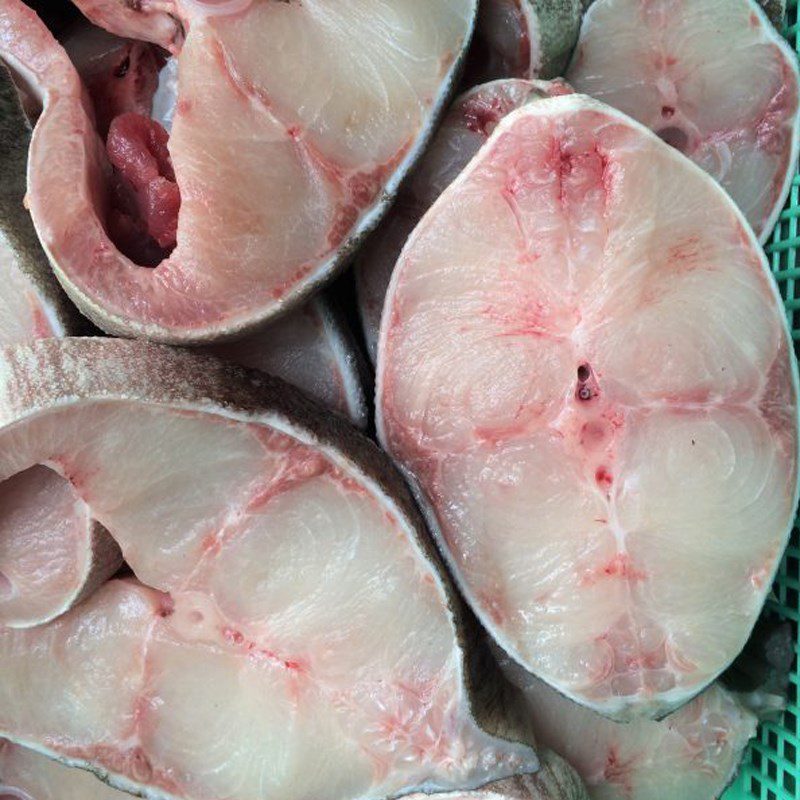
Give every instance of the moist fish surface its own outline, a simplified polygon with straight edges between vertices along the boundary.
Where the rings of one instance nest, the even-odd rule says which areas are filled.
[[[758,719],[719,683],[715,683],[681,708],[659,721],[643,720],[627,723],[614,722],[576,704],[535,678],[527,684],[526,697],[538,743],[555,750],[573,763],[583,779],[592,800],[716,800],[734,779],[747,743],[756,735]]]
[[[70,767],[6,740],[0,740],[0,793],[5,800],[122,800],[131,796],[109,786],[86,771]],[[434,796],[439,800],[588,800],[588,796],[575,771],[553,752],[545,752],[542,757],[541,768],[533,775],[517,776],[490,784],[477,790],[442,793]],[[424,794],[408,795],[409,800],[424,800],[432,795]]]
[[[515,660],[568,697],[618,719],[663,716],[705,688],[739,654],[759,613],[787,541],[797,497],[796,367],[780,301],[763,254],[740,212],[712,179],[641,125],[604,104],[576,94],[537,101],[505,117],[473,161],[431,207],[407,242],[393,274],[383,313],[377,372],[377,425],[381,441],[412,479],[465,596],[494,638]]]
[[[7,480],[39,463],[54,464],[119,545],[135,577],[111,580],[56,621],[25,630],[0,629],[0,731],[6,738],[105,776],[116,787],[160,798],[381,798],[405,793],[470,787],[538,768],[535,755],[511,727],[501,690],[487,670],[465,656],[470,641],[465,620],[402,483],[378,449],[333,415],[324,415],[300,393],[277,379],[165,347],[112,339],[47,340],[4,350],[0,375],[0,478]],[[17,509],[3,505],[3,522]],[[472,686],[480,687],[481,699],[472,700]]]
[[[236,337],[297,305],[339,268],[384,211],[401,178],[418,155],[449,92],[472,30],[477,0],[420,3],[415,0],[316,0],[302,3],[252,2],[219,4],[184,0],[129,5],[110,0],[75,3],[98,25],[119,36],[155,44],[175,57],[178,103],[170,131],[141,111],[129,110],[111,119],[107,138],[99,132],[87,92],[66,53],[32,11],[19,0],[8,0],[0,10],[0,55],[40,94],[44,105],[31,146],[29,200],[33,221],[59,280],[82,311],[107,332],[177,343],[198,343]],[[125,254],[144,232],[151,247],[138,263]]]
[[[456,177],[485,142],[501,119],[515,109],[538,98],[569,93],[571,89],[562,81],[536,81],[516,79],[494,81],[472,88],[454,101],[426,152],[398,196],[396,203],[356,259],[355,274],[359,313],[370,359],[375,363],[381,314],[392,271],[408,237],[424,214],[440,194]]]
[[[608,103],[640,121],[714,177],[735,200],[762,242],[770,235],[788,195],[797,164],[800,125],[797,57],[753,0],[596,0],[585,16],[577,46],[566,75],[575,89]]]
[[[209,352],[244,366],[268,372],[300,388],[323,405],[347,417],[360,428],[366,425],[367,411],[362,379],[361,357],[346,322],[329,299],[317,295],[304,305],[254,333],[232,342],[209,347]],[[84,21],[70,27],[63,39],[65,47],[92,99],[99,129],[107,133],[111,123],[118,116],[132,112],[152,116],[169,131],[177,107],[176,57],[165,58],[162,50],[149,43],[117,37]],[[129,246],[145,258],[151,257],[158,249],[143,231],[135,232]]]

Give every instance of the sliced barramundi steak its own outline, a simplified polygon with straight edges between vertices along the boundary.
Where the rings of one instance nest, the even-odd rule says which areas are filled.
[[[44,465],[37,465],[0,486],[0,506],[14,509],[0,521],[0,625],[26,626],[54,618],[117,570],[121,563],[120,551],[111,537],[92,519],[88,509],[65,479]],[[82,326],[76,310],[71,306],[52,275],[23,204],[25,193],[25,165],[30,132],[15,88],[6,69],[0,65],[0,266],[0,344],[8,345],[81,332]]]
[[[585,16],[579,41],[566,76],[575,89],[601,99],[639,120],[713,176],[738,204],[762,242],[770,235],[786,199],[796,169],[800,132],[798,58],[753,0],[596,0]]]
[[[299,308],[242,339],[209,347],[209,351],[240,365],[268,372],[302,389],[315,400],[349,418],[359,427],[365,427],[367,419],[366,401],[361,378],[361,357],[345,321],[330,301],[318,295]],[[176,109],[177,95],[172,74],[177,59],[172,58],[167,61],[154,45],[120,38],[84,21],[71,26],[63,42],[92,98],[99,128],[106,131],[114,117],[126,112],[153,113],[166,128],[170,127]],[[153,248],[144,237],[131,241],[130,245],[147,257]]]
[[[583,12],[582,0],[481,0],[475,36],[476,41],[470,67],[485,81],[502,78],[551,78],[562,75],[578,38]]]
[[[0,796],[5,800],[126,800],[130,795],[113,788],[85,770],[70,767],[7,740],[0,740]],[[586,791],[575,771],[562,759],[552,752],[546,751],[542,754],[540,768],[534,775],[523,775],[494,782],[475,790],[430,794],[408,794],[408,800],[426,800],[432,796],[437,800],[589,800]]]
[[[54,465],[118,542],[137,579],[113,580],[54,622],[24,631],[0,630],[0,735],[105,774],[118,787],[168,798],[381,798],[411,791],[470,787],[537,768],[534,752],[513,737],[488,673],[468,677],[461,609],[435,562],[434,553],[400,479],[380,451],[334,415],[323,416],[303,395],[277,379],[165,347],[111,339],[47,340],[6,350],[0,369],[0,478],[7,480],[39,463]],[[484,704],[472,703],[467,691],[477,679]],[[12,503],[2,506],[3,522],[17,511]]]
[[[108,332],[178,343],[233,338],[294,306],[332,275],[384,211],[399,182],[421,150],[448,94],[472,29],[478,0],[423,3],[413,0],[309,0],[289,3],[267,0],[227,3],[174,0],[154,4],[88,0],[75,3],[97,24],[118,35],[159,44],[176,58],[178,99],[170,133],[140,109],[125,111],[110,120],[107,137],[96,125],[97,112],[72,63],[35,14],[19,0],[7,0],[0,9],[0,55],[40,93],[44,106],[31,146],[29,200],[34,223],[60,281],[81,309]]]
[[[706,174],[631,118],[583,95],[540,100],[506,116],[473,161],[438,199],[411,235],[393,274],[383,315],[378,355],[378,431],[387,449],[419,484],[461,587],[488,630],[515,660],[568,696],[607,715],[622,718],[659,716],[688,700],[711,681],[740,651],[761,607],[785,545],[796,502],[797,466],[796,368],[779,299],[760,247],[732,200]]]
[[[396,202],[379,227],[361,251],[356,261],[355,274],[359,313],[370,358],[375,363],[382,308],[393,268],[408,237],[425,212],[461,171],[484,143],[502,118],[520,106],[539,98],[569,93],[571,89],[561,80],[548,81],[505,79],[477,86],[457,98],[450,108],[426,152],[398,195]]]

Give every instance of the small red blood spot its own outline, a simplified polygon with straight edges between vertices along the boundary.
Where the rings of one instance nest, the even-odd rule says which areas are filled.
[[[601,466],[595,471],[595,480],[602,488],[607,489],[612,485],[613,481],[612,475],[607,470],[605,467]]]
[[[225,628],[222,633],[225,640],[233,644],[238,645],[242,645],[244,642],[244,637],[241,632],[231,628]]]
[[[632,789],[631,778],[631,770],[634,764],[634,759],[632,758],[627,761],[623,761],[615,746],[611,746],[606,761],[604,772],[604,777],[607,782],[621,786],[626,796],[631,796]]]
[[[294,140],[296,141],[300,139],[302,134],[302,127],[295,125],[294,126],[290,126],[287,130],[288,135]]]
[[[177,114],[187,114],[191,111],[192,107],[192,102],[186,98],[178,100],[176,108]]]
[[[755,13],[752,13],[749,19],[751,27],[758,27],[759,23],[759,19]]]
[[[174,602],[172,598],[169,594],[163,594],[160,599],[160,603],[157,612],[158,616],[162,618],[166,618],[170,616],[174,613]]]
[[[665,60],[666,65],[669,66],[673,66],[677,64],[678,63],[678,59],[676,57],[672,56],[667,56]]]
[[[675,108],[666,104],[665,106],[662,106],[661,113],[664,118],[671,118],[675,113]]]
[[[647,575],[643,571],[637,570],[631,565],[630,559],[626,554],[618,553],[604,564],[594,569],[584,571],[579,582],[583,586],[590,586],[595,585],[600,579],[615,578],[620,578],[631,581],[637,581],[646,579]]]

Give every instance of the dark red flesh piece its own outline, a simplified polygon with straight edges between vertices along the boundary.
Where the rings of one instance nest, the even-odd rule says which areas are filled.
[[[138,263],[149,266],[159,263],[175,246],[180,197],[167,145],[169,134],[158,122],[136,113],[125,113],[115,118],[111,124],[106,144],[109,159],[115,171],[115,179],[112,185],[112,201],[108,218],[109,234],[123,253]]]

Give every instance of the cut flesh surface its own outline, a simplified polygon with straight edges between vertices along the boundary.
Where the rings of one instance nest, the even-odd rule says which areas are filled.
[[[0,740],[0,796],[5,800],[130,800],[130,795],[109,786],[85,770],[71,768],[29,749],[15,744],[7,740]]]
[[[518,663],[579,702],[616,717],[661,716],[704,688],[740,652],[763,602],[786,542],[796,501],[797,465],[796,371],[780,302],[759,247],[732,201],[708,176],[629,117],[581,95],[536,101],[506,117],[477,156],[432,207],[412,234],[395,269],[384,309],[378,358],[378,430],[385,447],[419,482],[463,590],[488,630]]]
[[[574,766],[585,783],[592,800],[712,800],[721,796],[734,777],[748,742],[756,734],[758,719],[718,682],[714,684],[681,708],[660,721],[640,720],[628,723],[614,722],[572,702],[542,682],[532,678],[525,688],[526,701],[538,743],[556,751]]]
[[[361,376],[363,358],[360,354],[345,321],[329,301],[322,297],[316,297],[299,309],[295,310],[258,332],[237,341],[209,347],[211,353],[243,366],[260,370],[280,378],[305,391],[311,398],[351,420],[357,427],[364,428],[367,423],[367,406]]]
[[[8,480],[39,463],[57,464],[96,518],[113,534],[137,579],[112,580],[56,621],[24,631],[0,630],[0,732],[8,738],[107,775],[117,787],[174,798],[377,798],[412,791],[473,786],[537,768],[529,747],[485,733],[476,720],[500,724],[468,701],[462,633],[454,598],[434,564],[401,482],[375,447],[333,416],[321,417],[315,406],[286,384],[258,373],[246,373],[212,358],[121,340],[48,340],[6,351],[0,376],[0,478]]]
[[[360,375],[360,355],[344,321],[326,298],[316,297],[303,306],[242,339],[210,347],[209,352],[246,367],[268,372],[302,389],[315,400],[349,418],[359,427],[365,427],[367,419],[366,403]],[[152,115],[169,130],[176,109],[177,95],[172,73],[177,61],[172,58],[162,69],[160,56],[154,45],[121,38],[85,22],[71,27],[64,44],[92,98],[99,129],[107,130],[117,116],[131,112]],[[146,258],[150,256],[149,250],[158,250],[141,231],[134,231],[130,247]]]
[[[626,724],[611,721],[577,705],[541,683],[539,691],[530,690],[530,707],[540,741],[554,748],[574,763],[584,779],[591,797],[597,800],[663,800],[666,796],[688,800],[708,800],[719,797],[734,778],[746,746],[757,730],[757,718],[719,684],[714,684],[687,705],[660,721],[644,720]]]
[[[37,466],[0,485],[0,506],[13,509],[0,522],[0,625],[27,626],[56,617],[118,568],[122,561],[117,546],[104,530],[92,519],[87,508],[64,478],[46,466]],[[0,168],[3,178],[0,190],[0,345],[11,345],[78,331],[77,314],[69,305],[53,277],[22,204],[25,192],[25,162],[29,132],[17,93],[6,70],[0,66]]]
[[[41,89],[45,108],[37,124],[30,152],[30,204],[32,217],[58,278],[82,310],[107,331],[180,343],[232,338],[297,304],[334,271],[383,212],[400,179],[417,156],[446,97],[471,31],[477,0],[420,3],[415,0],[318,0],[301,3],[259,2],[238,5],[238,13],[216,13],[210,4],[183,1],[129,5],[110,0],[77,3],[93,22],[119,35],[155,42],[177,57],[178,101],[167,146],[161,141],[158,155],[149,136],[158,129],[149,118],[119,116],[109,135],[108,154],[82,99],[83,88],[73,65],[36,16],[19,0],[8,0],[0,11],[0,55]],[[175,249],[153,269],[142,268],[123,255],[109,237],[108,199],[109,155],[119,175],[134,182],[140,205],[146,200],[153,215],[177,213]]]
[[[551,78],[563,74],[578,37],[583,11],[581,0],[483,0],[480,5],[476,31],[475,58],[481,61],[474,68],[483,80],[506,78]]]
[[[375,364],[382,307],[393,269],[409,235],[430,206],[468,163],[486,141],[500,120],[512,111],[535,99],[569,93],[569,87],[561,81],[537,81],[516,79],[494,81],[474,88],[457,98],[449,110],[425,154],[400,192],[394,205],[375,233],[363,248],[356,262],[355,272],[359,311],[370,358]]]
[[[596,0],[587,13],[567,78],[575,89],[607,102],[651,128],[719,181],[739,206],[762,242],[770,235],[787,196],[796,167],[800,129],[797,57],[754,1],[743,0]]]
[[[0,796],[5,800],[124,800],[131,796],[110,786],[83,770],[72,768],[7,740],[0,740]],[[589,800],[586,791],[573,769],[553,753],[547,752],[542,755],[541,768],[533,775],[517,776],[492,783],[478,790],[449,792],[433,795],[438,800]],[[408,795],[408,800],[428,800],[429,794]]]

